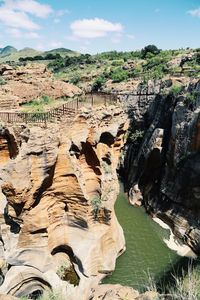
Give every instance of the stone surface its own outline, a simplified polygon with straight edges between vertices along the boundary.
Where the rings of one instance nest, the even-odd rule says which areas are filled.
[[[30,64],[23,67],[23,66],[16,68],[11,68],[5,65],[1,66],[0,71],[1,77],[5,80],[5,84],[0,86],[0,104],[1,110],[8,110],[12,108],[18,108],[19,103],[25,103],[32,100],[45,95],[49,96],[55,99],[65,97],[73,97],[73,96],[81,93],[81,90],[77,87],[73,85],[60,80],[56,80],[53,76],[51,72],[47,69],[45,65],[39,64]]]
[[[70,127],[67,121],[56,125],[51,123],[45,128],[32,127],[28,128],[24,126],[5,129],[8,135],[13,135],[18,150],[15,156],[10,157],[9,148],[4,146],[2,151],[5,158],[0,170],[0,181],[3,194],[0,194],[1,200],[1,212],[0,219],[1,231],[0,250],[2,279],[3,283],[0,287],[0,293],[7,294],[20,297],[42,292],[51,288],[61,290],[65,297],[69,296],[73,299],[89,299],[91,289],[97,286],[98,282],[107,274],[114,270],[116,258],[125,250],[125,242],[122,229],[117,221],[114,211],[114,205],[119,189],[116,170],[121,150],[125,141],[125,133],[128,127],[127,117],[120,107],[111,106],[106,108],[97,108],[95,112],[89,109],[82,112]],[[4,138],[4,144],[10,142]]]
[[[183,91],[181,96],[175,96],[170,93],[165,95],[141,97],[125,96],[122,97],[131,120],[131,132],[126,149],[124,168],[124,173],[131,200],[137,202],[137,194],[142,201],[148,211],[160,218],[170,226],[175,236],[191,247],[194,252],[200,254],[200,224],[199,220],[200,214],[200,148],[199,144],[200,136],[199,126],[200,114],[200,81],[191,80],[191,82],[186,84],[182,82]],[[193,101],[187,97],[188,93],[192,93],[196,96]],[[158,86],[155,82],[155,92]],[[142,133],[140,136],[138,132]]]
[[[114,285],[110,285],[106,284],[105,285],[101,285],[96,288],[93,294],[90,299],[91,300],[140,300],[160,300],[165,298],[161,298],[157,292],[150,291],[146,292],[143,294],[139,294],[139,292],[130,287],[122,286],[118,284]]]

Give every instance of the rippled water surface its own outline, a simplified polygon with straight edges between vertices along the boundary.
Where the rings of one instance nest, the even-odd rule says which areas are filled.
[[[171,268],[172,270],[174,265],[180,259],[175,252],[167,248],[166,244],[163,242],[163,238],[169,236],[169,231],[162,228],[149,217],[142,208],[137,208],[130,205],[125,194],[121,191],[115,205],[115,209],[118,220],[122,227],[123,228],[126,241],[126,252],[121,256],[117,260],[116,268],[112,275],[104,279],[104,283],[109,283],[127,285],[135,288],[141,290],[147,286],[149,282],[148,278],[149,274],[157,280],[161,279]]]

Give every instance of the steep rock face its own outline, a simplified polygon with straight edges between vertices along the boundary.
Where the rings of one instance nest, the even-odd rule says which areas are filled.
[[[0,165],[3,165],[8,162],[8,160],[16,157],[18,153],[18,146],[16,140],[15,142],[14,134],[11,128],[10,132],[7,128],[3,127],[5,126],[0,125]]]
[[[200,211],[199,201],[200,197],[200,151],[199,144],[200,94],[200,81],[193,82],[182,87],[183,91],[181,96],[175,96],[171,93],[164,95],[148,95],[148,88],[146,91],[146,96],[139,97],[123,96],[131,121],[131,127],[126,152],[124,166],[124,175],[127,181],[127,187],[131,202],[137,203],[142,200],[148,211],[164,220],[172,229],[176,236],[189,245],[196,253],[200,254],[200,225],[199,221]],[[157,84],[153,89],[156,94]],[[189,98],[189,94],[194,96]]]
[[[95,111],[95,115],[89,110],[84,110],[76,119],[71,127],[63,122],[60,126],[50,125],[45,129],[34,127],[30,128],[14,128],[18,145],[18,153],[12,160],[7,157],[6,163],[1,166],[0,176],[2,192],[1,197],[1,243],[0,247],[1,279],[0,293],[16,296],[23,296],[28,295],[32,297],[50,289],[59,289],[65,297],[69,296],[73,299],[88,299],[91,292],[91,288],[96,286],[101,279],[115,268],[115,259],[124,251],[125,243],[122,229],[118,223],[114,213],[114,203],[119,189],[116,172],[120,151],[124,144],[124,135],[127,129],[127,118],[120,107],[109,107],[105,109],[99,108]]]

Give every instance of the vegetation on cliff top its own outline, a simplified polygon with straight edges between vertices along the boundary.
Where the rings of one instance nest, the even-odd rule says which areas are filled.
[[[39,52],[35,53],[35,55],[29,55],[30,49],[24,53],[19,51],[14,53],[15,57],[17,55],[18,60],[17,64],[26,64],[30,62],[45,63],[48,67],[54,73],[56,77],[65,81],[72,83],[81,87],[90,86],[94,92],[102,89],[107,82],[116,83],[123,82],[127,82],[131,80],[141,80],[146,83],[149,79],[154,80],[172,76],[196,77],[200,75],[200,49],[193,49],[163,50],[159,49],[154,45],[148,45],[139,51],[121,52],[114,51],[106,52],[94,55],[86,54],[78,54],[67,49],[57,49],[43,53]],[[8,62],[16,64],[16,61],[12,62],[12,54],[6,57]]]
[[[193,49],[165,50],[161,50],[152,44],[139,51],[125,52],[118,52],[114,51],[93,55],[86,54],[75,57],[64,57],[53,60],[48,64],[49,69],[53,71],[56,75],[58,77],[67,81],[72,82],[75,75],[77,79],[75,84],[91,84],[94,90],[100,90],[108,80],[114,83],[125,82],[129,80],[140,79],[146,83],[149,79],[161,79],[167,76],[181,76],[192,77],[200,75],[200,49],[192,50]]]

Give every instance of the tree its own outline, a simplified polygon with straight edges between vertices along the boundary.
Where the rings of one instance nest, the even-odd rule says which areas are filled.
[[[162,51],[159,49],[154,45],[148,45],[144,47],[141,51],[141,56],[142,58],[146,58],[147,54],[150,53],[154,55],[156,55],[160,53]]]

